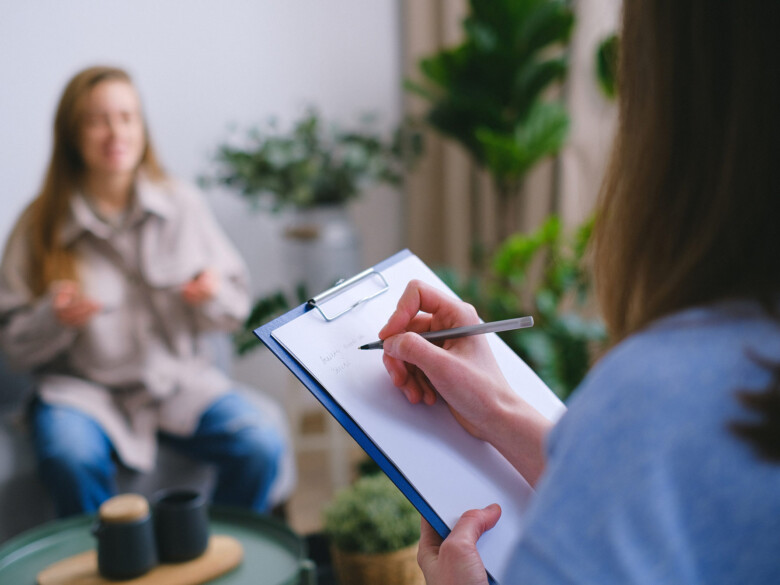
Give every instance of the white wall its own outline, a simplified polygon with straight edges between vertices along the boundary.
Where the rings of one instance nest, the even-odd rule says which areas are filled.
[[[346,125],[364,111],[377,111],[383,126],[390,129],[400,118],[400,41],[398,11],[395,0],[130,0],[0,0],[0,175],[3,181],[0,240],[4,242],[16,217],[38,189],[49,154],[51,126],[57,101],[66,81],[81,68],[98,63],[116,64],[130,70],[141,92],[155,145],[169,173],[192,180],[204,172],[217,144],[227,137],[229,123],[244,127],[276,115],[282,123],[294,119],[308,104],[315,104],[326,117]],[[211,193],[208,199],[247,259],[253,273],[255,293],[267,292],[286,282],[279,256],[279,223],[259,215],[248,216],[243,202],[225,193]],[[399,193],[377,188],[351,209],[364,239],[364,264],[372,263],[397,250],[401,244],[401,205]]]

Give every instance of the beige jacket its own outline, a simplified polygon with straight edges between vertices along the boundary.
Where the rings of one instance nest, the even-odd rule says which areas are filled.
[[[156,436],[158,429],[183,436],[193,433],[201,415],[232,382],[211,363],[202,334],[216,330],[233,330],[245,317],[249,308],[247,269],[195,189],[179,182],[153,183],[139,178],[133,206],[119,227],[99,219],[81,195],[75,195],[60,239],[76,247],[79,275],[85,294],[101,303],[102,309],[81,330],[60,325],[53,314],[50,295],[34,299],[28,284],[29,265],[24,215],[8,242],[0,269],[0,347],[13,367],[33,371],[41,399],[49,403],[69,405],[95,418],[106,431],[125,465],[141,470],[152,469],[156,455]],[[182,285],[207,268],[217,271],[220,284],[215,298],[195,308],[185,303],[179,294]]]

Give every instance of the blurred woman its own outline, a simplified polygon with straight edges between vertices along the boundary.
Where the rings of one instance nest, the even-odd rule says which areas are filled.
[[[526,515],[507,579],[500,584],[613,584],[772,583],[780,576],[780,347],[780,174],[776,169],[780,156],[780,4],[772,2],[681,0],[630,0],[623,3],[620,80],[620,127],[598,210],[594,250],[598,297],[615,347],[593,368],[554,428],[507,386],[483,337],[450,340],[440,349],[414,333],[477,323],[474,309],[420,283],[411,283],[383,331],[385,364],[394,382],[412,403],[433,403],[441,396],[467,431],[493,444],[537,490]],[[485,571],[475,545],[481,534],[501,521],[498,506],[466,512],[444,541],[424,522],[418,558],[429,585],[487,583]]]
[[[20,218],[7,243],[0,271],[0,344],[11,364],[34,372],[37,395],[31,410],[31,422],[41,478],[52,493],[59,515],[91,512],[115,492],[115,459],[133,469],[145,471],[154,467],[158,435],[189,456],[216,464],[219,473],[214,498],[217,503],[264,510],[282,449],[281,438],[263,423],[259,411],[231,389],[232,383],[211,361],[202,334],[234,329],[248,313],[247,269],[194,188],[166,176],[156,159],[135,86],[124,70],[108,67],[92,67],[73,76],[61,97],[55,118],[53,151],[42,190]]]

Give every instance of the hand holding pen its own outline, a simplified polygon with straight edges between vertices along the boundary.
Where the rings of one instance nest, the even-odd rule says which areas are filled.
[[[471,434],[492,444],[533,485],[544,468],[543,438],[552,424],[519,395],[504,378],[485,335],[474,334],[443,340],[441,347],[422,337],[424,333],[467,327],[473,332],[481,323],[474,307],[422,282],[414,280],[408,284],[387,324],[378,334],[383,341],[383,362],[395,386],[401,390],[409,402],[433,405],[439,396],[443,398],[456,420]]]
[[[481,324],[474,307],[423,282],[411,281],[401,297],[396,309],[380,332],[379,337],[383,342],[384,364],[393,382],[411,403],[434,404],[439,393],[455,411],[459,411],[461,389],[467,381],[480,392],[493,386],[506,384],[485,336],[479,335],[445,340],[438,346],[421,337],[437,331]],[[478,427],[489,413],[475,413],[471,422]],[[472,402],[473,398],[463,396],[464,401]]]

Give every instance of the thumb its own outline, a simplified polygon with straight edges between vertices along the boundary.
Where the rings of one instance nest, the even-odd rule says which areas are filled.
[[[424,517],[421,517],[421,525],[420,530],[421,534],[418,549],[418,562],[422,568],[432,562],[438,557],[439,548],[443,540],[439,535],[425,519]]]
[[[474,510],[470,510],[464,513],[453,528],[449,538],[455,540],[475,544],[483,534],[494,527],[497,523],[501,515],[501,509],[499,505],[494,503],[482,509]]]

